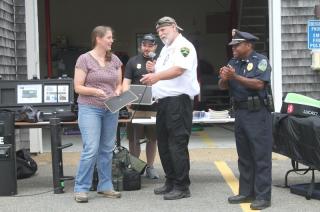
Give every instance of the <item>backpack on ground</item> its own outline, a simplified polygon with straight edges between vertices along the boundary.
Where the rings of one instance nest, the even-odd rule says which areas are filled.
[[[17,175],[17,179],[21,179],[28,178],[34,175],[36,172],[38,168],[37,164],[31,157],[30,153],[25,149],[21,149],[16,152],[16,157]]]
[[[124,190],[126,191],[137,190],[141,189],[141,174],[143,174],[147,164],[143,161],[136,157],[130,154],[126,148],[122,146],[116,146],[113,152],[112,169],[112,178],[113,186],[115,190],[120,191]],[[98,180],[98,176],[97,171],[95,166],[93,178],[92,186],[90,190],[97,190]]]

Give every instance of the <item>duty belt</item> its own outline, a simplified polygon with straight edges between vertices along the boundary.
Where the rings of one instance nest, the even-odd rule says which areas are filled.
[[[233,105],[234,110],[241,109],[248,109],[248,101],[234,101],[232,105]]]
[[[267,106],[267,102],[266,99],[261,99],[257,96],[250,96],[247,101],[232,101],[232,103],[234,110],[243,109],[245,109],[251,111],[258,111],[262,108]]]
[[[180,94],[182,95],[175,96],[171,96],[163,98],[157,100],[159,104],[169,101],[171,99],[180,99],[187,98],[191,100],[190,96],[186,94]]]

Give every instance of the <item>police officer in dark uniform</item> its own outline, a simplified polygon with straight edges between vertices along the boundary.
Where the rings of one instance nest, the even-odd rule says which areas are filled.
[[[250,209],[257,210],[261,210],[271,205],[271,176],[272,132],[271,112],[273,109],[273,103],[270,85],[271,67],[266,57],[254,51],[254,41],[259,39],[250,33],[233,30],[233,39],[229,44],[232,48],[234,58],[229,61],[228,65],[221,68],[220,73],[219,87],[222,89],[229,89],[231,94],[233,107],[235,111],[235,134],[237,150],[239,158],[238,161],[238,166],[240,174],[239,185],[239,194],[228,198],[228,202],[232,204],[251,202]]]

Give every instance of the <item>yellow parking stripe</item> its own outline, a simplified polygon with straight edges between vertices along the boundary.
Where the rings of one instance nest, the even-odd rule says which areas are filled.
[[[215,147],[214,142],[214,140],[213,139],[209,137],[208,133],[204,131],[199,131],[198,133],[201,139],[206,145],[206,146],[210,148],[214,148]]]
[[[231,189],[234,194],[237,195],[238,193],[239,184],[238,180],[235,176],[232,171],[226,163],[227,162],[221,161],[215,161],[215,164],[221,174],[228,185]],[[244,203],[239,205],[241,206],[241,207],[244,212],[252,211],[254,211],[250,209],[250,203]],[[256,209],[255,211],[257,211]]]

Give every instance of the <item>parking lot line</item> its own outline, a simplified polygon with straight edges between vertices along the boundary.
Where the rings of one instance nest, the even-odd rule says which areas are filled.
[[[199,131],[198,134],[200,137],[203,143],[205,143],[207,147],[212,148],[214,148],[215,147],[214,140],[209,136],[207,132],[203,131]]]
[[[215,161],[215,164],[217,168],[221,174],[228,185],[231,189],[233,193],[233,194],[237,195],[238,193],[239,184],[238,180],[235,176],[231,169],[229,167],[226,162],[222,161]],[[245,204],[240,204],[240,206],[244,212],[252,211],[254,211],[250,209],[250,203],[243,203]]]

